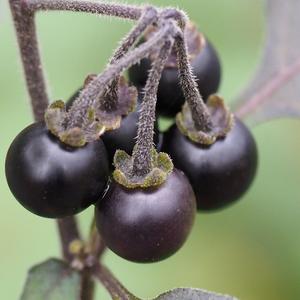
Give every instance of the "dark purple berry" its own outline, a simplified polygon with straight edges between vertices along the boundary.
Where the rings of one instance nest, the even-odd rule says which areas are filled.
[[[128,260],[138,262],[153,262],[162,260],[174,254],[184,243],[192,227],[196,210],[196,206],[195,197],[191,186],[186,177],[181,171],[175,169],[161,186],[155,188],[141,189],[128,189],[115,182],[112,183],[108,191],[103,199],[97,203],[95,211],[97,226],[107,246],[118,255]]]
[[[181,169],[189,179],[196,195],[198,210],[215,210],[226,206],[237,200],[244,194],[251,184],[254,178],[256,172],[258,157],[256,144],[250,132],[241,121],[235,118],[235,124],[233,128],[224,139],[218,140],[210,146],[203,146],[192,142],[179,131],[174,124],[164,136],[163,151],[168,152],[170,155],[176,168]]]
[[[97,201],[102,195],[107,183],[109,171],[107,154],[103,143],[101,140],[91,143],[79,148],[74,148],[63,143],[55,136],[49,132],[44,123],[41,122],[32,124],[19,133],[12,143],[7,154],[5,168],[7,181],[11,191],[17,200],[26,208],[33,213],[44,217],[53,218],[60,218],[76,214]]]

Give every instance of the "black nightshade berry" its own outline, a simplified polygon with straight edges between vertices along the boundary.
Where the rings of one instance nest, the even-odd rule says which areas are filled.
[[[198,210],[215,210],[226,206],[237,200],[244,194],[251,184],[256,173],[258,157],[256,145],[251,133],[242,122],[235,118],[235,124],[233,128],[224,139],[220,139],[210,146],[205,146],[194,143],[182,134],[175,125],[171,127],[164,137],[163,151],[168,152],[170,155],[176,168],[181,169],[189,179],[196,195]]]
[[[128,189],[117,183],[113,182],[104,198],[97,203],[95,212],[98,230],[104,239],[107,246],[114,252],[120,256],[128,260],[138,262],[152,262],[159,261],[168,257],[176,252],[184,243],[191,229],[193,223],[196,210],[196,206],[195,197],[191,186],[186,177],[181,171],[174,169],[167,179],[165,183],[155,188],[151,188],[143,189],[139,188],[133,189]]]
[[[49,132],[44,123],[41,122],[32,124],[19,133],[12,143],[7,154],[5,166],[7,181],[11,191],[17,200],[27,209],[33,213],[44,217],[53,218],[60,218],[76,214],[80,212],[98,200],[102,195],[107,183],[109,172],[107,153],[103,143],[101,140],[91,143],[79,148],[74,148],[63,143],[55,136]]]

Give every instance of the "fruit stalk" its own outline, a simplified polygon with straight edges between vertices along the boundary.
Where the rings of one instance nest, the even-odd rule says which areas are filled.
[[[111,65],[115,63],[127,53],[132,46],[136,43],[138,38],[139,38],[149,25],[157,21],[158,17],[157,10],[150,6],[145,7],[141,16],[138,22],[129,33],[121,42],[120,46],[115,52],[109,63],[112,64]],[[120,76],[117,76],[112,82],[105,93],[104,97],[100,97],[100,109],[104,111],[109,112],[116,110],[118,105],[118,85]]]
[[[189,19],[185,12],[177,8],[165,8],[161,13],[161,17],[167,19],[173,19],[177,21],[178,23],[178,25],[181,29],[183,31]]]
[[[182,88],[185,99],[189,105],[194,123],[196,129],[207,132],[211,129],[212,125],[211,122],[210,115],[197,87],[197,84],[193,75],[190,63],[188,57],[187,46],[185,37],[183,35],[177,37],[175,41],[175,45],[177,56],[180,83]]]
[[[143,58],[148,56],[162,46],[167,37],[178,35],[178,27],[171,21],[166,21],[164,24],[152,38],[138,47],[134,49],[116,62],[115,64],[109,66],[83,89],[77,99],[76,99],[68,112],[65,122],[67,128],[80,127],[86,118],[91,107],[96,107],[96,101],[100,93],[104,91],[107,86],[124,70],[137,63]]]
[[[114,4],[101,3],[85,1],[55,0],[9,0],[11,10],[17,35],[21,58],[23,65],[27,87],[31,100],[31,104],[35,121],[39,121],[43,120],[44,112],[48,105],[49,101],[49,97],[46,86],[46,82],[41,61],[37,39],[35,21],[34,17],[36,11],[45,11],[52,10],[65,11],[82,12],[96,14],[101,14],[128,19],[136,20],[140,18],[142,14],[142,9],[134,6]]]
[[[141,111],[139,118],[137,142],[132,155],[133,157],[133,173],[141,176],[148,174],[152,170],[151,155],[151,151],[153,146],[154,124],[156,116],[155,117],[155,112],[157,96],[157,91],[162,72],[165,65],[166,61],[170,54],[174,41],[174,37],[169,37],[164,44],[161,49],[157,54],[157,56],[152,66],[145,88],[143,101]]]

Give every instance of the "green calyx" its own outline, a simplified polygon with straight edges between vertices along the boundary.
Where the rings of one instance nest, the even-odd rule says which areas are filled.
[[[88,142],[98,139],[105,131],[105,127],[101,123],[96,120],[95,112],[92,108],[88,110],[85,123],[82,128],[76,127],[68,129],[65,128],[64,123],[67,114],[64,102],[60,100],[52,103],[48,108],[45,113],[44,117],[46,125],[48,129],[51,133],[59,138],[61,142],[73,147],[82,147]]]
[[[113,176],[114,180],[125,187],[130,189],[139,188],[147,188],[159,186],[165,182],[168,176],[173,170],[174,167],[172,161],[167,153],[162,152],[158,153],[154,148],[152,148],[151,155],[151,160],[152,168],[150,172],[144,176],[138,176],[132,171],[134,170],[133,163],[133,158],[124,151],[122,150],[117,150],[114,157],[114,161],[115,171],[113,172]]]
[[[88,143],[97,140],[106,131],[117,129],[121,126],[122,117],[126,116],[131,112],[135,110],[137,101],[137,90],[134,86],[129,86],[125,78],[121,76],[118,83],[118,87],[117,96],[118,104],[115,110],[109,111],[101,110],[99,106],[95,105],[88,108],[84,117],[83,116],[80,125],[69,129],[66,124],[72,117],[69,112],[66,111],[65,103],[61,100],[53,102],[47,109],[44,116],[45,122],[47,127],[52,134],[56,136],[64,143],[74,147],[81,147]]]
[[[137,89],[133,86],[129,86],[129,85],[124,76],[121,76],[118,83],[118,90],[117,94],[118,100],[118,105],[114,110],[108,111],[101,110],[101,109],[97,110],[97,116],[105,128],[106,131],[115,130],[121,126],[122,117],[126,116],[130,113],[134,111],[136,107],[138,95]]]
[[[227,106],[225,104],[223,98],[217,95],[211,95],[208,100],[206,105],[210,114],[211,119],[212,123],[212,129],[208,132],[200,131],[195,128],[194,123],[190,109],[187,103],[184,104],[181,112],[178,113],[176,117],[176,123],[178,128],[182,134],[188,137],[192,141],[204,145],[211,145],[218,139],[226,137],[227,133],[233,128],[234,124],[234,117]]]

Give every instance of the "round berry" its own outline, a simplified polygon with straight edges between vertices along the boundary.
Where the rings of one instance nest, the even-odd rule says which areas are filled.
[[[191,64],[198,86],[200,92],[205,102],[209,96],[217,91],[220,83],[221,75],[221,65],[216,51],[210,42],[206,40],[202,50],[191,60]],[[178,113],[185,101],[179,81],[179,76],[177,67],[171,66],[169,67],[165,67],[162,73],[158,89],[157,100],[157,110],[159,114],[172,117]],[[151,60],[145,57],[140,63],[135,65],[129,69],[129,78],[136,86],[144,86],[147,80],[148,74],[151,67]]]
[[[93,142],[79,148],[74,148],[63,143],[55,136],[50,133],[43,122],[39,122],[29,126],[19,133],[12,143],[8,151],[6,159],[5,168],[7,181],[11,191],[17,200],[26,208],[33,213],[44,217],[53,218],[60,218],[76,214],[97,201],[102,195],[107,183],[109,171],[107,153],[102,141]]]
[[[127,189],[114,181],[110,187],[104,198],[97,203],[95,212],[96,216],[97,227],[107,246],[118,255],[128,260],[138,262],[152,262],[159,261],[168,257],[176,252],[184,243],[192,227],[196,210],[196,206],[195,197],[191,186],[186,177],[181,171],[175,169],[168,177],[165,183],[158,187],[145,189]]]
[[[241,121],[236,118],[234,126],[224,139],[220,139],[210,146],[201,145],[194,143],[182,134],[175,125],[171,127],[164,137],[163,151],[168,152],[170,155],[176,168],[181,169],[189,179],[196,195],[198,210],[212,210],[221,208],[239,199],[246,191],[252,182],[256,173],[258,157],[256,144],[250,132]]]

